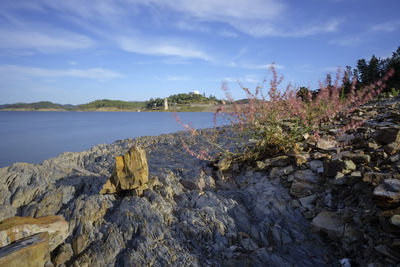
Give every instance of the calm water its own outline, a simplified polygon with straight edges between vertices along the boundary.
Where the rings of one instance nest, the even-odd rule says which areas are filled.
[[[102,143],[110,143],[121,139],[175,132],[184,129],[175,120],[172,113],[156,112],[41,112],[24,112],[2,111],[0,115],[0,168],[16,162],[40,163],[44,160],[55,156],[66,151],[75,152],[86,150],[95,145]],[[213,126],[212,118],[214,114],[206,112],[187,112],[178,114],[184,122],[192,122],[195,128],[205,128]]]

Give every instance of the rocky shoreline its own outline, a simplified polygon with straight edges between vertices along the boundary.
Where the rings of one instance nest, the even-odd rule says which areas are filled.
[[[365,266],[395,266],[400,263],[400,173],[400,99],[392,99],[368,104],[352,115],[352,119],[367,119],[364,125],[334,140],[333,133],[348,122],[346,118],[329,127],[318,143],[304,141],[304,152],[297,155],[283,155],[243,164],[227,161],[224,168],[189,156],[182,145],[192,141],[188,133],[183,132],[155,137],[143,137],[118,141],[108,145],[98,145],[85,152],[64,153],[39,165],[20,163],[0,169],[0,221],[16,216],[40,217],[50,215],[62,215],[69,224],[67,238],[50,254],[54,266],[235,266],[340,266],[340,263]],[[123,155],[133,146],[140,146],[146,151],[150,180],[159,181],[140,196],[135,193],[117,194],[98,194],[113,172],[116,156]]]

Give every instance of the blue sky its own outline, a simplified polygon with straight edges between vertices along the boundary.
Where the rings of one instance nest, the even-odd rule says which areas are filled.
[[[221,86],[222,81],[227,81],[235,99],[244,96],[236,81],[254,89],[268,74],[268,66],[274,62],[279,73],[285,75],[285,81],[297,85],[315,87],[326,74],[335,71],[338,66],[355,65],[359,58],[369,59],[373,54],[379,57],[389,57],[400,45],[400,0],[238,0],[66,0],[62,1],[44,0],[2,0],[0,15],[0,103],[31,102],[46,100],[58,103],[82,104],[97,99],[143,100],[196,90],[207,95],[224,96]]]

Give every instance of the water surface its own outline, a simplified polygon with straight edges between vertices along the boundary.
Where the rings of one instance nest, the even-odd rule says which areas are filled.
[[[122,139],[176,132],[183,129],[176,121],[172,113],[164,112],[59,112],[1,111],[0,116],[0,167],[8,166],[16,162],[40,163],[44,160],[56,156],[65,151],[76,152],[86,150],[95,145],[103,143],[107,144]],[[184,122],[192,121],[194,128],[207,128],[213,126],[213,113],[205,112],[186,112],[178,114]]]

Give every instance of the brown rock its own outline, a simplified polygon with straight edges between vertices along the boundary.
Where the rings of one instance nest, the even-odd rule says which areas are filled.
[[[102,191],[101,189],[100,194],[109,194],[118,193],[123,190],[132,190],[136,189],[140,196],[143,191],[139,189],[144,186],[148,182],[148,178],[149,174],[148,167],[145,150],[139,147],[133,146],[129,151],[122,156],[117,156],[114,171],[112,175],[103,186]]]
[[[23,266],[38,267],[42,267],[46,265],[50,260],[49,245],[49,236],[47,232],[41,232],[43,233],[38,233],[31,236],[20,239],[4,247],[0,248],[0,266],[14,267]]]
[[[49,236],[49,245],[50,251],[54,250],[55,248],[65,240],[68,235],[68,224],[62,216],[50,215],[52,216],[38,217],[40,218],[26,217],[13,217],[5,220],[0,223],[0,247],[7,245],[19,239],[43,232],[48,232]]]
[[[68,243],[64,243],[64,244],[60,246],[56,253],[57,253],[53,260],[55,266],[58,266],[65,263],[66,262],[73,256],[73,252],[70,244]]]

